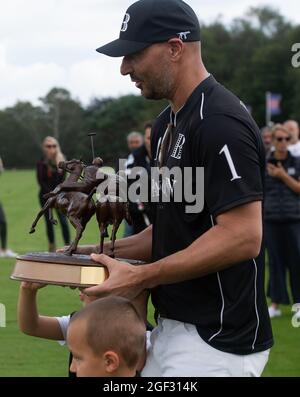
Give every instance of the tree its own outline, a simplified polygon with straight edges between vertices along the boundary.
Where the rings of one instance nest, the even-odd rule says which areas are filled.
[[[70,158],[80,155],[81,149],[81,143],[77,138],[81,135],[84,122],[84,111],[80,103],[76,100],[72,99],[70,92],[62,88],[53,88],[46,96],[40,99],[43,105],[43,109],[46,116],[47,123],[52,135],[59,141],[65,155]]]
[[[116,99],[107,99],[98,103],[98,106],[94,107],[92,111],[87,111],[87,115],[85,127],[85,135],[89,131],[97,132],[97,136],[95,140],[95,148],[97,153],[102,156],[106,163],[114,166],[117,159],[128,155],[128,151],[126,143],[126,135],[131,131],[135,130],[143,132],[144,123],[155,118],[167,104],[163,101],[148,101],[140,96],[129,95]],[[90,150],[88,146],[84,152],[84,157],[90,158]]]
[[[27,102],[19,102],[13,107],[0,111],[0,153],[7,167],[32,167],[41,153],[40,146],[45,136],[52,135],[58,139],[67,158],[82,157],[87,162],[91,161],[91,153],[89,132],[96,132],[95,145],[96,154],[102,157],[107,164],[115,165],[118,158],[127,156],[126,135],[134,130],[143,132],[144,122],[155,118],[168,104],[164,101],[149,101],[139,96],[129,95],[118,98],[94,98],[87,107],[83,108],[79,101],[73,98],[70,92],[63,88],[53,88],[41,100],[41,106],[34,106]],[[292,53],[291,49],[293,44],[299,42],[300,34],[300,26],[291,24],[275,9],[268,7],[252,8],[243,16],[232,21],[231,25],[225,25],[220,19],[208,25],[202,24],[202,52],[206,67],[221,83],[241,98],[244,103],[252,107],[255,120],[262,127],[265,122],[265,91],[283,94],[282,114],[273,120],[279,122],[289,118],[300,120],[300,69],[293,68],[291,64]]]
[[[19,102],[13,107],[7,109],[1,113],[0,122],[1,155],[7,167],[13,167],[17,166],[24,167],[32,167],[39,156],[40,158],[41,144],[44,137],[49,134],[46,123],[45,115],[41,108],[32,106],[29,102]]]

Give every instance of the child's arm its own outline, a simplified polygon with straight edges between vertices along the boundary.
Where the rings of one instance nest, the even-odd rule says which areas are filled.
[[[62,340],[64,339],[61,328],[57,319],[53,317],[40,316],[38,312],[36,298],[38,290],[45,285],[34,283],[22,282],[20,288],[18,306],[18,323],[21,331],[26,334],[29,335],[42,338],[56,340]]]

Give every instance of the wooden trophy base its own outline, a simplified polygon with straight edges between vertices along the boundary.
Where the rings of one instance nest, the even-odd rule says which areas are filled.
[[[107,269],[103,266],[91,260],[90,255],[81,255],[75,254],[71,256],[67,256],[59,253],[35,252],[37,253],[29,253],[25,255],[18,256],[13,272],[10,278],[13,280],[34,282],[39,283],[75,287],[86,288],[103,283],[107,279],[108,275]],[[133,265],[142,265],[144,262],[125,259],[118,259],[116,260],[125,261]]]

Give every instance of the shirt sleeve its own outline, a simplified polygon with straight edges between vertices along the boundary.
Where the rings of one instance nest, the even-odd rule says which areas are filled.
[[[214,115],[204,120],[199,128],[198,143],[196,147],[198,157],[204,170],[204,190],[205,201],[211,215],[215,217],[228,210],[241,205],[254,201],[259,201],[263,199],[263,188],[264,156],[261,151],[262,149],[262,143],[258,134],[251,125],[227,115]]]
[[[70,321],[70,315],[67,316],[57,317],[56,318],[59,323],[64,339],[63,341],[59,341],[58,343],[65,346],[67,337],[67,332]]]

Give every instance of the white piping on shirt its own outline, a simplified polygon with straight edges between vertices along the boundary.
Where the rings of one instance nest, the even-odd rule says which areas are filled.
[[[202,95],[202,99],[200,109],[200,117],[202,121],[203,119],[203,109],[205,96],[203,91]]]
[[[157,153],[156,160],[160,160],[158,161],[161,162],[161,155],[162,147],[166,138],[166,137],[168,130],[168,126],[167,128],[163,136],[163,137],[160,138],[158,144],[157,149]]]
[[[164,138],[160,137],[158,143],[157,147],[156,156],[154,160],[157,161],[159,156],[160,149],[162,140]]]
[[[158,160],[160,149],[162,142],[165,136],[166,132],[165,132],[164,136],[159,139],[156,152],[156,156],[154,160]],[[169,105],[156,117],[159,118],[165,111],[166,113],[167,109],[171,106]]]
[[[222,305],[220,316],[220,328],[218,332],[217,331],[214,335],[213,334],[209,340],[210,343],[211,341],[211,340],[217,336],[222,332],[223,326],[223,318],[225,303],[222,286],[221,283],[220,276],[219,272],[217,272],[217,276],[220,292],[221,293]],[[212,226],[216,226],[215,225],[212,215],[210,216],[211,220]]]
[[[174,127],[178,126],[177,125],[177,117],[179,113],[185,106],[185,104],[174,114]],[[170,117],[170,124],[172,124],[173,122],[172,118],[173,112],[171,108]]]
[[[222,332],[223,326],[223,321],[224,307],[225,305],[223,292],[220,277],[219,273],[218,271],[217,276],[218,282],[220,290],[222,301],[222,307],[220,315],[220,327],[219,331],[212,336],[209,340],[210,343],[211,341],[211,340],[217,336]]]
[[[169,104],[156,118],[159,118],[170,106]]]
[[[252,350],[254,350],[258,332],[260,322],[257,305],[257,264],[255,259],[253,259],[253,261],[255,268],[254,291],[255,289],[255,309],[257,320],[257,324],[255,332],[254,340],[252,346]],[[209,340],[209,342],[218,335],[222,332],[223,324],[224,303],[224,297],[220,278],[219,271],[217,274],[218,282],[222,299],[222,307],[220,317],[220,323],[221,323],[219,331],[212,336]],[[215,224],[212,216],[210,216],[212,225],[214,226]]]
[[[255,282],[254,280],[255,286],[254,284],[255,292],[255,309],[257,320],[257,326],[256,328],[254,340],[252,346],[252,350],[254,350],[256,341],[257,339],[257,335],[260,322],[259,317],[257,306],[257,264],[254,258],[253,260],[255,267]]]

